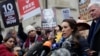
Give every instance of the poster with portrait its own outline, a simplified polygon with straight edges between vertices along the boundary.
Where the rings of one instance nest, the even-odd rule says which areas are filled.
[[[56,20],[55,13],[54,9],[43,9],[42,14],[42,27],[45,28],[51,28],[56,26]]]
[[[6,28],[9,27],[14,26],[19,24],[18,14],[17,11],[15,3],[15,0],[7,0],[1,3],[1,14],[3,21],[4,25]]]

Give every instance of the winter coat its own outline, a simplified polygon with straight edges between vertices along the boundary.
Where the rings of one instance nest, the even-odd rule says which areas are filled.
[[[0,56],[14,56],[14,54],[3,44],[1,44],[0,47]]]

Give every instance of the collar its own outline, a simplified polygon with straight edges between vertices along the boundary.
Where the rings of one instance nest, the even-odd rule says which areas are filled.
[[[71,35],[65,39],[68,41],[72,41],[72,35]]]
[[[97,18],[95,18],[97,19],[93,21],[96,23],[99,21],[100,21],[100,17],[99,17]]]

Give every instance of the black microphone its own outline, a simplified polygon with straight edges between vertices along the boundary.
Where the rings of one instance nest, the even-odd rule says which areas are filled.
[[[38,50],[39,50],[43,43],[44,42],[35,42],[31,48],[30,48],[26,54],[26,56],[33,56],[37,55]]]
[[[38,55],[41,56],[47,56],[50,51],[50,47],[47,46],[43,46],[43,47],[40,54]]]
[[[50,51],[52,43],[51,41],[46,41],[43,45],[42,49],[41,50],[41,54],[40,52],[39,56],[47,56]]]

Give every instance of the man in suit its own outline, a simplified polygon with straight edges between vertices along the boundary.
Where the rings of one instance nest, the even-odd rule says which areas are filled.
[[[95,3],[91,3],[88,5],[88,9],[90,16],[91,16],[93,21],[92,22],[89,33],[88,40],[90,50],[89,48],[88,53],[90,56],[99,56],[100,52],[100,2],[93,2]]]

